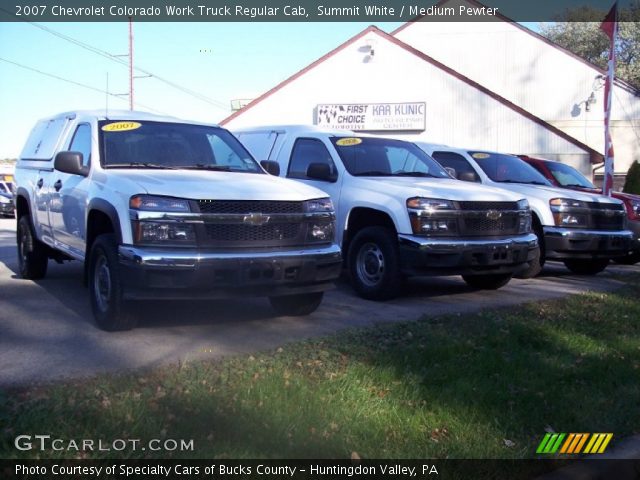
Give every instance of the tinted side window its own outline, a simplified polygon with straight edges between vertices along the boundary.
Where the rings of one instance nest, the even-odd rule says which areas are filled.
[[[296,140],[292,152],[287,176],[291,178],[308,179],[307,172],[308,166],[312,163],[321,163],[328,164],[332,173],[337,173],[336,169],[330,154],[325,145],[319,139],[308,139],[304,138]]]
[[[89,124],[82,124],[77,127],[69,148],[70,151],[76,151],[83,154],[83,165],[86,166],[90,165],[91,153],[91,128]]]
[[[480,182],[480,180],[476,172],[466,159],[462,155],[452,152],[434,152],[432,156],[436,160],[444,167],[448,169],[452,173],[455,178],[466,181]]]

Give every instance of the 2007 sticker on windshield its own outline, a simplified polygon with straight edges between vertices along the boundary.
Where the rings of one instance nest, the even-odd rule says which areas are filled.
[[[350,146],[357,145],[361,143],[362,143],[362,139],[358,138],[342,138],[336,141],[336,145],[341,146]]]
[[[139,128],[143,125],[137,122],[116,122],[105,125],[101,128],[103,131],[112,132],[117,132],[134,130]]]

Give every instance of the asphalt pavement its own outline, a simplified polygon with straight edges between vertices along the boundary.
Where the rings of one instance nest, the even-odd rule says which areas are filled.
[[[131,331],[112,333],[102,331],[95,326],[90,309],[87,289],[82,286],[82,266],[78,261],[58,265],[51,260],[46,278],[37,282],[21,279],[17,273],[14,219],[0,219],[0,386],[20,385],[89,376],[104,372],[115,372],[207,358],[214,358],[284,347],[288,342],[335,333],[346,328],[418,319],[422,316],[464,313],[559,297],[586,291],[609,291],[622,285],[611,276],[615,273],[640,272],[640,267],[611,266],[603,273],[593,277],[572,275],[560,264],[548,264],[540,277],[528,280],[513,280],[499,291],[477,291],[467,286],[460,277],[442,277],[411,280],[405,296],[385,303],[370,302],[357,297],[345,281],[338,282],[337,288],[327,293],[319,309],[307,317],[277,317],[265,298],[217,301],[144,302],[140,305],[141,319],[138,327]]]

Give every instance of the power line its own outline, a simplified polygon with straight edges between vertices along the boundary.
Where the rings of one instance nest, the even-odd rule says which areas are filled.
[[[127,67],[128,63],[117,56],[69,36],[63,34],[45,26],[34,22],[27,22],[35,27],[60,38],[88,51],[106,58]],[[159,81],[197,99],[227,111],[231,111],[227,104],[210,98],[200,93],[182,86],[147,70],[135,66],[135,70]]]
[[[68,83],[81,87],[117,98],[122,101],[126,101],[121,96],[95,87],[62,77],[25,65],[0,57],[0,60],[18,67],[46,76]],[[160,114],[169,115],[165,112],[163,112],[148,106],[138,103],[142,107]]]

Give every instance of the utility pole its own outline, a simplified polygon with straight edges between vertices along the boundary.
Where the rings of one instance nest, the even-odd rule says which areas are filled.
[[[133,24],[132,17],[129,17],[129,82],[130,86],[129,91],[129,100],[130,110],[134,110],[134,88],[133,65]]]

